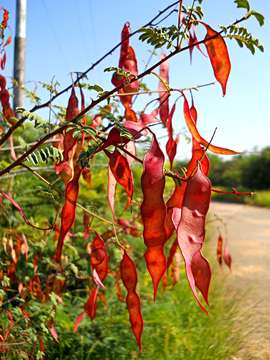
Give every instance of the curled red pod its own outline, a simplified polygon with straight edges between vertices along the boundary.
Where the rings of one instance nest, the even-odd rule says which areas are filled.
[[[98,292],[98,288],[95,288],[91,290],[87,301],[84,306],[84,310],[85,312],[89,317],[92,321],[96,316],[96,301]],[[76,328],[77,329],[79,324],[78,324]]]
[[[225,263],[231,271],[232,258],[228,248],[227,244],[224,246],[223,259]]]
[[[175,103],[172,108],[168,117],[167,124],[166,124],[168,132],[168,140],[166,146],[166,151],[170,161],[170,167],[172,170],[173,162],[173,161],[175,157],[177,149],[177,143],[175,139],[173,137],[173,132],[172,121],[173,117],[176,107],[176,103]]]
[[[76,332],[80,324],[83,319],[85,314],[92,320],[96,317],[97,303],[97,299],[99,287],[103,286],[102,282],[104,281],[107,276],[109,268],[109,258],[105,246],[104,240],[96,233],[95,237],[91,244],[90,261],[92,271],[94,280],[96,284],[90,291],[88,298],[84,306],[84,311],[77,316],[74,323],[74,332]]]
[[[163,197],[165,182],[164,169],[163,171],[164,161],[164,155],[160,148],[155,135],[153,133],[153,140],[150,148],[144,159],[143,167],[144,167],[141,179],[141,183],[143,195],[143,201],[141,205],[141,214],[144,230],[143,229],[144,242],[147,247],[145,255],[146,264],[149,272],[152,278],[154,289],[154,299],[155,301],[158,285],[161,278],[166,270],[166,260],[163,249],[166,240],[166,236],[164,224],[166,215],[166,208]]]
[[[220,234],[218,237],[217,244],[217,251],[216,249],[217,256],[217,260],[220,265],[222,265],[223,248],[223,238]]]
[[[240,153],[229,149],[217,146],[211,144],[202,137],[199,132],[192,118],[188,102],[184,94],[183,93],[184,101],[184,115],[187,126],[193,138],[200,144],[206,147],[211,151],[218,154],[229,155],[235,155]]]
[[[125,39],[122,45],[120,54],[119,67],[125,71],[131,74],[130,76],[126,77],[115,74],[113,76],[112,83],[116,86],[124,85],[122,89],[118,92],[122,95],[126,93],[126,96],[120,96],[120,100],[125,109],[125,119],[128,121],[132,121],[137,122],[137,116],[135,112],[132,108],[132,101],[133,95],[130,94],[136,93],[139,89],[139,81],[134,79],[138,76],[138,66],[136,54],[133,48],[128,45],[128,41],[126,39],[127,34],[125,34],[124,28],[122,34],[122,42],[124,37]]]
[[[203,173],[198,162],[198,164],[195,175],[191,177],[187,183],[187,186],[184,197],[179,224],[175,223],[177,230],[177,235],[178,243],[185,261],[186,272],[190,287],[195,298],[202,310],[207,313],[206,309],[201,303],[197,295],[196,287],[200,290],[206,302],[208,302],[208,292],[211,276],[211,271],[206,259],[201,254],[201,249],[204,241],[205,233],[205,220],[209,207],[211,195],[211,185],[210,181]],[[203,280],[200,274],[204,274]]]
[[[127,121],[131,121],[136,122],[138,121],[136,113],[132,108],[131,105],[127,105],[129,106],[125,107],[125,112],[124,117],[126,120]]]
[[[6,87],[6,80],[4,76],[2,75],[0,75],[0,100],[2,107],[2,111],[4,119],[11,125],[14,125],[16,122],[16,118],[14,113],[10,104],[10,95],[8,90]]]
[[[190,59],[190,63],[192,63],[192,56],[194,48],[194,46],[200,51],[203,56],[205,56],[205,55],[201,49],[200,44],[198,44],[198,40],[194,28],[189,30],[189,43],[188,41],[189,49]]]
[[[165,226],[167,239],[169,239],[173,233],[174,229],[174,225],[172,220],[172,216],[174,208],[177,208],[181,212],[182,205],[184,196],[186,190],[187,184],[186,182],[180,183],[176,182],[174,191],[169,199],[166,204],[167,212],[165,222]],[[192,137],[192,157],[188,165],[186,173],[186,178],[192,175],[197,167],[197,162],[200,161],[202,172],[207,176],[208,176],[210,165],[209,160],[202,146],[198,143],[194,137]],[[197,111],[194,104],[192,99],[192,105],[189,110],[191,119],[196,126],[197,120]],[[167,269],[170,265],[176,250],[177,238],[171,246],[167,265]]]
[[[127,207],[130,206],[132,199],[134,188],[134,182],[132,172],[128,162],[127,158],[122,155],[116,148],[113,153],[111,153],[105,150],[106,155],[109,157],[109,166],[112,173],[116,181],[123,187],[127,194],[128,198]]]
[[[203,296],[203,297],[207,304],[208,304],[208,292],[210,284],[211,276],[211,271],[210,266],[207,260],[201,253],[201,251],[197,251],[192,258],[191,265],[192,272],[195,282],[196,287],[198,288]]]
[[[101,151],[105,149],[111,145],[115,145],[125,144],[129,142],[131,140],[127,137],[123,136],[121,136],[119,128],[113,127],[108,134],[107,138],[98,149],[97,152]]]
[[[109,166],[108,168],[108,179],[107,192],[107,196],[109,205],[112,212],[113,217],[115,217],[115,212],[114,208],[115,202],[115,198],[116,186],[117,182]]]
[[[84,240],[87,240],[90,234],[91,229],[90,226],[91,218],[89,213],[85,211],[83,213],[83,223],[84,227],[83,232],[83,236]]]
[[[203,23],[207,31],[205,38],[205,44],[206,48],[214,73],[215,77],[220,84],[223,92],[223,96],[225,96],[227,83],[230,74],[231,68],[231,64],[227,46],[223,37],[217,32],[208,25]]]
[[[113,85],[117,87],[123,85],[124,85],[123,90],[124,93],[132,93],[137,91],[139,87],[139,83],[137,80],[130,83],[127,81],[134,79],[138,74],[138,68],[136,55],[134,49],[129,45],[129,41],[130,27],[129,23],[126,23],[122,29],[121,38],[121,45],[119,63],[119,67],[125,71],[131,73],[130,77],[128,79],[125,77],[116,73],[113,74],[112,81]],[[124,97],[121,96],[119,100],[124,101]],[[129,102],[131,105],[131,97]]]
[[[192,138],[192,158],[189,164],[187,171],[187,176],[190,176],[196,167],[197,165],[197,161],[200,161],[201,167],[203,172],[207,177],[210,169],[210,164],[209,159],[206,153],[198,141],[193,137]],[[192,100],[192,105],[190,108],[190,114],[195,125],[197,125],[197,110],[194,104],[193,97]]]
[[[175,182],[175,187],[170,197],[166,203],[166,214],[164,226],[165,226],[166,236],[167,241],[172,235],[174,231],[174,225],[172,219],[173,209],[175,208],[179,208],[181,209],[184,195],[186,187],[186,183]]]
[[[96,270],[97,274],[102,282],[106,277],[108,272],[108,257],[104,242],[102,238],[97,234],[96,235],[96,236],[92,242],[91,245],[91,251],[90,258],[92,271]]]
[[[136,291],[137,281],[137,273],[135,265],[132,260],[124,250],[124,254],[120,264],[120,275],[124,285],[128,292],[126,299],[127,308],[128,308],[130,322],[133,333],[136,339],[137,344],[141,352],[142,347],[141,338],[143,330],[143,320],[142,316],[141,309],[140,299]]]
[[[120,264],[120,270],[121,278],[127,290],[132,292],[135,291],[137,284],[137,273],[136,268],[133,262],[126,252],[124,252],[124,255],[122,260]]]
[[[140,122],[145,126],[149,125],[147,124],[155,123],[159,121],[157,117],[158,117],[159,112],[159,108],[157,108],[153,110],[152,111],[150,114],[145,114],[143,111],[140,115]]]
[[[162,244],[163,245],[149,246],[147,249],[144,255],[146,262],[147,268],[151,276],[153,284],[154,292],[154,301],[156,300],[157,290],[161,279],[165,273],[166,271],[166,258],[164,254],[164,245]]]
[[[5,30],[7,28],[9,17],[9,11],[7,9],[3,8],[3,16],[1,24],[2,29]]]
[[[66,111],[66,121],[70,121],[74,119],[80,112],[78,105],[78,99],[75,93],[75,91],[74,87],[72,87],[71,94],[68,101],[68,105]],[[69,159],[69,153],[77,142],[75,138],[73,136],[73,132],[74,131],[70,130],[69,131],[65,133],[64,140],[64,149],[63,153],[64,161],[68,161]]]
[[[93,320],[96,315],[96,301],[99,287],[104,286],[103,282],[107,276],[108,272],[109,264],[109,258],[105,246],[103,239],[97,234],[91,244],[90,262],[94,280],[97,286],[90,290],[89,298],[84,306],[84,309],[88,316]]]
[[[81,168],[77,165],[74,170],[74,175],[72,179],[66,184],[65,195],[65,200],[64,205],[62,209],[61,216],[61,226],[55,256],[55,262],[61,262],[62,248],[63,248],[64,240],[66,236],[74,222],[75,218],[76,207],[79,190],[79,180],[81,173]]]
[[[127,56],[129,45],[130,27],[130,23],[128,22],[126,23],[125,23],[121,33],[121,46],[120,50],[119,67],[121,68],[124,64],[124,62]]]
[[[169,115],[169,95],[167,86],[169,86],[169,64],[168,60],[163,62],[160,66],[160,72],[159,76],[163,80],[159,82],[159,89],[160,93],[159,97],[160,103],[160,118],[164,125],[166,126]],[[167,54],[161,54],[161,60],[165,58]]]
[[[127,72],[131,73],[130,78],[129,76],[128,80],[133,80],[138,74],[138,67],[136,55],[134,49],[130,46],[129,46],[125,61],[124,61],[123,65],[123,69]],[[129,83],[128,81],[127,83],[124,87],[124,92],[129,93],[137,92],[139,88],[139,82],[140,81],[136,80]]]

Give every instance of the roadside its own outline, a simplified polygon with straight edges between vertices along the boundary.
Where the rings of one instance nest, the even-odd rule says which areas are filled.
[[[227,225],[229,244],[231,253],[233,258],[232,271],[231,275],[226,277],[228,289],[228,296],[237,298],[239,302],[239,318],[236,325],[240,327],[242,336],[242,344],[240,352],[232,359],[237,360],[270,360],[270,253],[269,249],[270,245],[270,210],[262,208],[238,204],[218,203],[214,202],[211,207],[211,211],[221,217]]]

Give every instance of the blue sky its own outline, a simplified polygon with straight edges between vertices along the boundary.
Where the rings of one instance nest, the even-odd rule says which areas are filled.
[[[32,86],[31,81],[41,80],[49,82],[54,75],[63,87],[71,82],[69,72],[84,70],[119,40],[122,27],[126,21],[130,21],[133,30],[147,21],[160,10],[173,2],[168,0],[136,0],[132,1],[122,0],[63,0],[28,0],[27,35],[26,80]],[[252,56],[248,50],[239,48],[235,42],[229,42],[228,46],[231,58],[232,70],[227,89],[227,95],[222,97],[220,85],[204,88],[194,95],[199,115],[198,126],[202,134],[206,139],[210,138],[216,126],[218,130],[213,143],[242,151],[251,151],[256,147],[260,148],[270,144],[269,89],[270,80],[269,61],[269,32],[270,1],[250,0],[251,7],[265,14],[267,24],[261,29],[253,19],[247,22],[248,29],[259,37],[265,48],[265,52]],[[193,63],[190,67],[188,53],[179,55],[170,62],[171,74],[171,86],[181,88],[215,81],[209,60],[194,51]],[[216,28],[221,24],[229,24],[243,15],[243,11],[236,8],[232,0],[204,0],[203,6],[206,16],[205,21]],[[89,83],[98,83],[107,88],[111,88],[110,74],[102,72],[106,66],[117,66],[119,51],[117,51],[107,59],[89,75]],[[149,54],[147,47],[135,39],[131,41],[137,53],[140,69],[143,69]],[[175,131],[179,132],[184,126],[181,101],[179,102],[174,120]],[[14,35],[14,8],[15,0],[2,0],[0,4],[11,11],[11,28]],[[5,71],[6,76],[12,76],[12,46],[8,51],[8,65]],[[157,86],[157,79],[148,82],[154,90]],[[175,22],[177,18],[173,15],[167,23]],[[58,101],[64,105],[66,96]],[[183,146],[184,156],[187,150]]]

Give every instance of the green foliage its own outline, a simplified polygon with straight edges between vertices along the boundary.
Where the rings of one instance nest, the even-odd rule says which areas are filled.
[[[174,40],[178,38],[179,36],[183,36],[184,34],[183,32],[179,31],[179,29],[174,25],[173,25],[169,27],[151,27],[143,28],[138,31],[142,34],[138,37],[142,42],[146,42],[151,45],[155,48],[160,48],[164,46],[168,49],[172,47],[173,45]]]
[[[251,10],[250,5],[248,0],[234,0],[234,1],[237,6],[237,8],[242,8],[247,10],[247,14],[246,17],[248,18],[254,16],[258,22],[260,26],[263,26],[265,21],[264,16],[260,13],[254,10]]]
[[[46,123],[46,120],[41,117],[41,116],[36,113],[28,111],[21,107],[19,108],[18,109],[17,107],[16,112],[21,115],[20,116],[28,119],[34,122],[34,126],[37,128],[38,127],[42,127],[42,125]]]
[[[92,91],[92,90],[99,93],[104,93],[104,90],[100,85],[96,84],[93,85],[85,83],[80,83],[79,85],[81,88],[86,89]]]
[[[249,1],[247,0],[234,0],[234,1],[237,6],[237,8],[243,8],[247,10],[248,12],[250,9]]]
[[[40,81],[39,83],[43,89],[46,89],[50,94],[55,95],[59,92],[58,91],[57,89],[60,85],[60,83],[58,81],[54,80],[52,80],[51,83],[43,82]]]
[[[245,162],[243,162],[243,169],[242,182],[244,186],[253,189],[270,189],[270,176],[269,172],[270,164],[270,148],[266,148],[257,154],[252,154],[247,157]]]
[[[239,26],[235,25],[233,25],[226,28],[227,27],[221,27],[222,31],[223,29],[225,33],[225,37],[236,40],[237,44],[241,47],[245,46],[250,50],[252,54],[255,54],[256,48],[260,50],[261,52],[265,51],[263,46],[260,42],[259,39],[253,37],[251,33],[249,33],[247,29],[244,27]]]
[[[50,145],[41,148],[30,154],[26,159],[27,161],[36,166],[42,164],[48,164],[51,159],[53,163],[58,163],[63,160],[63,155],[61,151],[55,147],[51,145]]]
[[[104,69],[104,72],[115,72],[116,74],[125,78],[128,79],[131,77],[134,78],[134,75],[130,72],[118,67],[110,66],[112,67],[108,67]]]

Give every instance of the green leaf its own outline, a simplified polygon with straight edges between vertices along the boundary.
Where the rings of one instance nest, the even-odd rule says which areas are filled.
[[[250,6],[248,0],[236,0],[234,1],[237,6],[237,8],[243,8],[247,9],[248,12],[250,10]]]
[[[91,91],[92,90],[97,92],[100,93],[104,92],[104,90],[100,85],[96,84],[93,85],[89,84],[83,83],[79,85],[81,86],[79,87],[84,88]]]
[[[249,17],[252,16],[254,16],[258,22],[260,26],[263,26],[265,22],[265,19],[263,15],[253,10],[249,12]]]

